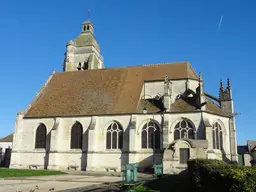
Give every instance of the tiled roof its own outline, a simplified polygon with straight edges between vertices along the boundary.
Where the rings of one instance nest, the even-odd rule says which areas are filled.
[[[131,113],[136,113],[139,107],[140,96],[144,81],[149,81],[164,80],[164,75],[167,74],[170,79],[190,78],[197,79],[197,75],[188,62],[176,62],[178,63],[173,63],[153,65],[126,67],[91,70],[55,73],[44,89],[41,91],[25,115],[25,117],[44,117],[67,116],[90,115],[124,114]]]
[[[207,101],[206,107],[206,111],[212,113],[220,115],[228,116],[227,114],[222,111],[220,106],[209,99],[206,98],[206,103]]]
[[[13,134],[11,134],[5,137],[0,139],[0,142],[12,142],[13,140]]]
[[[173,112],[189,112],[198,111],[198,107],[196,105],[196,101],[194,97],[187,97],[185,98],[181,98],[175,101],[175,102],[171,104],[170,111]],[[226,116],[226,115],[217,104],[210,100],[211,99],[206,98],[206,110],[207,112],[219,115]]]
[[[162,100],[152,99],[141,99],[138,105],[137,110],[136,112],[138,113],[142,113],[144,108],[146,108],[147,112],[150,113],[159,113],[165,110],[164,109],[164,108]]]

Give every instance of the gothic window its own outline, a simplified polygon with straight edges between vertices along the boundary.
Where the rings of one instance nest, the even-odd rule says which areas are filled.
[[[110,124],[107,130],[106,137],[106,148],[109,149],[122,149],[123,145],[123,130],[121,126],[116,122],[114,122]]]
[[[45,150],[46,146],[46,126],[44,124],[40,124],[37,129],[36,132],[35,144],[35,148],[44,148]]]
[[[213,124],[212,130],[213,146],[214,149],[221,149],[219,150],[223,149],[223,131],[219,123],[217,122]]]
[[[83,132],[83,128],[81,124],[78,122],[77,122],[72,126],[71,133],[71,149],[82,149]]]
[[[175,128],[174,129],[174,140],[180,139],[183,138],[194,139],[194,132],[192,124],[188,121],[183,119],[184,120],[182,120],[176,124]]]
[[[144,125],[142,129],[141,140],[142,143],[141,144],[142,148],[149,148],[156,149],[160,149],[160,138],[161,134],[160,133],[160,129],[158,125],[154,122],[152,121],[150,121]]]

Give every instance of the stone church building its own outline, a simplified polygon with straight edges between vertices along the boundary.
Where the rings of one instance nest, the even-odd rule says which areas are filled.
[[[187,160],[193,158],[222,159],[226,161],[237,162],[236,131],[231,87],[228,79],[225,89],[221,81],[218,98],[204,91],[204,82],[201,74],[197,75],[188,61],[159,64],[113,68],[105,68],[98,44],[94,36],[94,25],[89,21],[82,23],[82,30],[79,36],[73,41],[69,41],[66,46],[65,60],[63,66],[63,72],[53,72],[26,110],[18,112],[16,119],[13,140],[13,147],[10,168],[19,168],[66,170],[120,171],[124,164],[137,162],[141,171],[152,168],[153,164],[163,164],[164,173],[178,172],[186,167]]]

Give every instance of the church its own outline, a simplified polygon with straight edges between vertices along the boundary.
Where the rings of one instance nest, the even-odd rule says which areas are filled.
[[[103,58],[100,52],[100,47],[94,36],[94,28],[93,23],[89,20],[82,24],[81,33],[73,40],[67,42],[63,68],[63,72],[53,72],[46,82],[26,109],[18,112],[15,123],[13,139],[13,146],[10,167],[21,169],[36,169],[92,171],[111,171],[120,172],[126,163],[138,163],[139,171],[145,171],[151,169],[153,165],[162,165],[164,173],[177,173],[186,168],[186,161],[194,158],[219,159],[229,162],[237,162],[238,158],[237,153],[235,117],[232,96],[232,91],[229,78],[225,86],[220,81],[219,93],[217,97],[205,92],[202,73],[197,74],[188,61],[113,68],[105,68]]]

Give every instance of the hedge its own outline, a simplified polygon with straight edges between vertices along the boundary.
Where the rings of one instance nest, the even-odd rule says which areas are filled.
[[[192,191],[201,192],[219,192],[223,191],[228,192],[256,192],[256,168],[250,167],[246,167],[238,165],[233,165],[222,162],[224,161],[214,160],[198,159],[188,160],[188,172],[190,180],[190,187]]]

